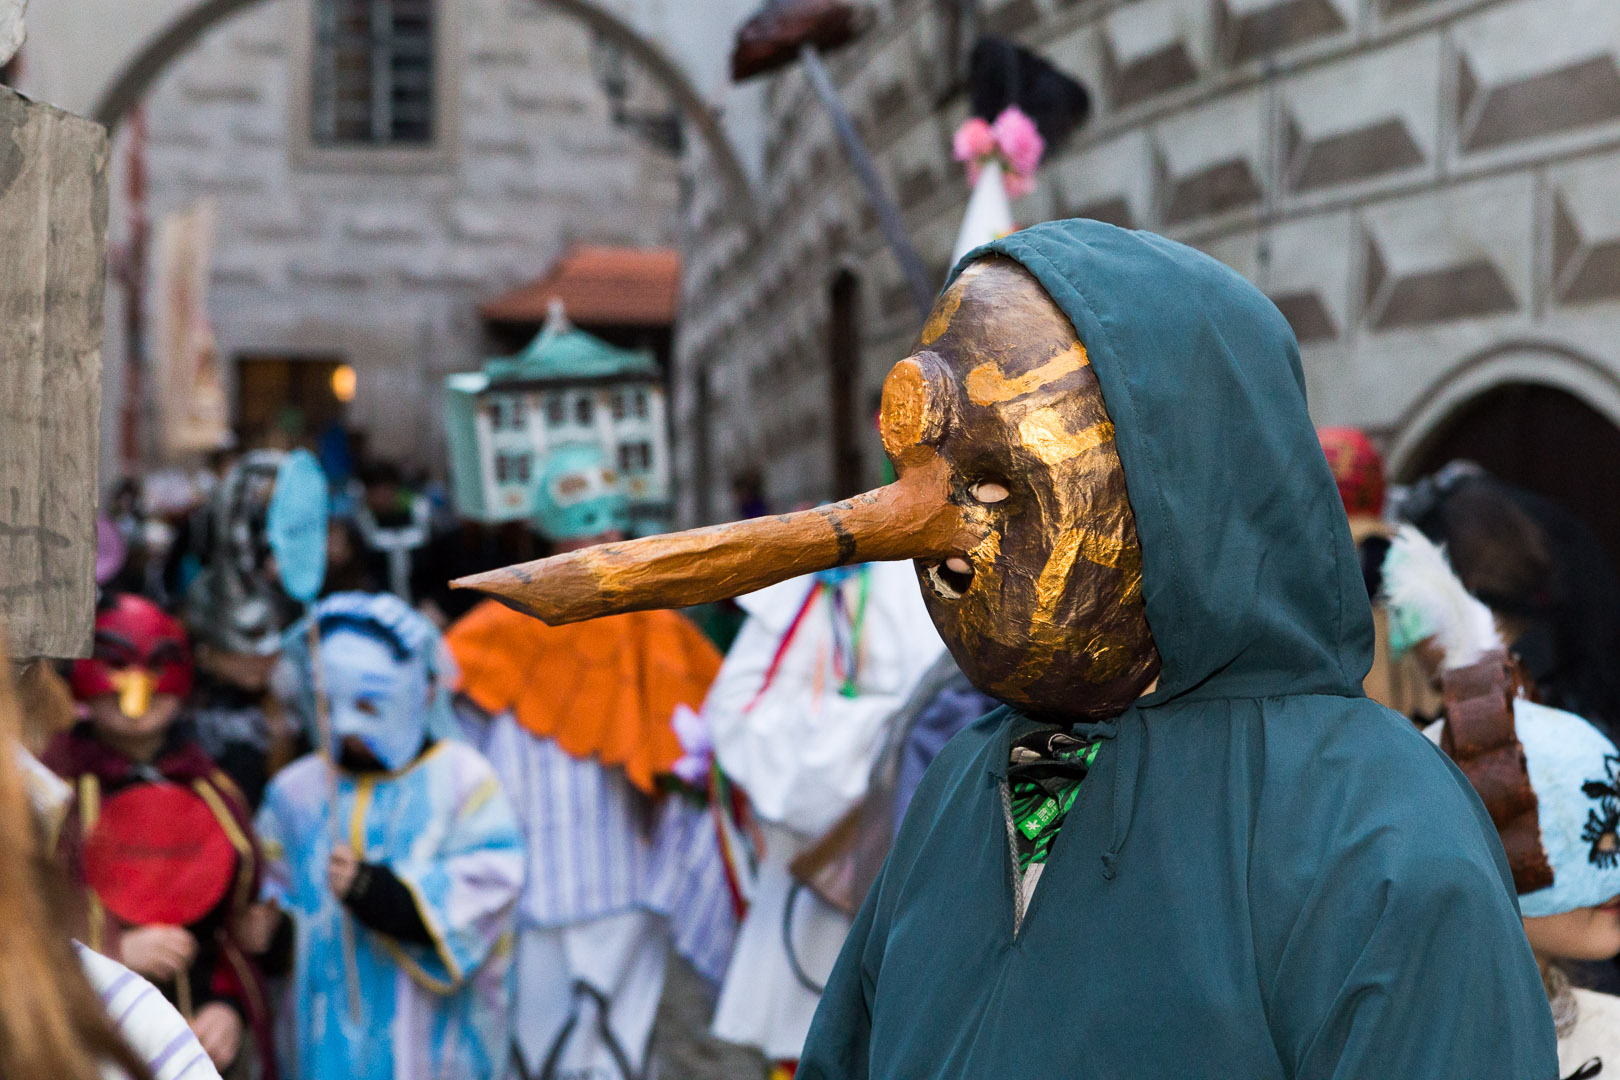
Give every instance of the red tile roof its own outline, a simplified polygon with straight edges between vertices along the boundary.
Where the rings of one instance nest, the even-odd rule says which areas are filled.
[[[569,320],[577,324],[662,326],[674,323],[677,308],[680,270],[680,254],[672,249],[580,245],[570,248],[541,278],[480,306],[480,314],[487,320],[497,322],[539,323],[545,319],[552,299],[561,299]]]

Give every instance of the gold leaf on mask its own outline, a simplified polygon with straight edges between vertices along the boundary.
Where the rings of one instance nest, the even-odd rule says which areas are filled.
[[[1095,644],[1087,674],[1088,679],[1095,683],[1106,683],[1127,673],[1137,658],[1137,651],[1130,642],[1111,638]]]
[[[920,339],[923,346],[933,345],[947,330],[962,301],[964,291],[959,282],[937,301],[926,322]]]
[[[1036,608],[1032,621],[1032,632],[1039,635],[1052,623],[1082,545],[1084,532],[1076,528],[1062,535],[1057,542],[1036,583]]]
[[[1020,421],[1018,429],[1021,443],[1047,466],[1056,466],[1114,439],[1114,427],[1109,421],[1103,421],[1092,425],[1079,432],[1070,432],[1065,424],[1063,415],[1054,408],[1044,407],[1031,412]]]
[[[880,434],[885,449],[891,458],[897,458],[924,440],[930,425],[928,386],[921,367],[913,357],[896,364],[884,382],[880,418]]]
[[[984,406],[1003,403],[1034,392],[1086,366],[1090,361],[1083,344],[1077,342],[1039,366],[1019,376],[1008,378],[993,361],[976,366],[966,376],[965,385],[969,399],[975,405]]]

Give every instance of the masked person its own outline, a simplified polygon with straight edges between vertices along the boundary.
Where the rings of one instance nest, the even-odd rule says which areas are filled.
[[[1040,225],[970,252],[933,309],[916,348],[885,379],[881,433],[899,478],[886,488],[805,512],[579,552],[465,581],[553,620],[740,593],[835,564],[912,558],[934,623],[972,684],[1006,705],[957,734],[930,766],[828,981],[798,1071],[801,1078],[1045,1076],[1400,1077],[1482,1080],[1554,1076],[1556,1034],[1493,828],[1466,781],[1406,720],[1363,697],[1372,634],[1366,592],[1338,495],[1308,416],[1296,343],[1285,319],[1255,287],[1211,258],[1159,237],[1077,219]]]
[[[154,1080],[219,1080],[219,1072],[185,1019],[152,983],[118,962],[75,941],[73,945],[83,974],[110,1018],[117,1017],[116,1026],[129,1050],[151,1073]],[[72,788],[28,751],[25,742],[15,747],[15,764],[26,788],[38,834],[53,848],[62,833],[74,799]],[[127,1069],[102,1069],[103,1080],[130,1080]],[[71,904],[61,904],[56,920],[58,926],[67,922]],[[55,888],[61,876],[51,872],[46,888]],[[19,693],[17,703],[21,711],[28,709],[28,700]]]
[[[274,1076],[269,1025],[261,976],[236,936],[236,925],[256,896],[261,866],[246,800],[178,721],[193,678],[188,643],[180,623],[143,597],[117,593],[96,616],[93,658],[75,662],[70,685],[89,717],[51,742],[43,760],[72,786],[74,801],[62,842],[79,871],[89,902],[86,942],[159,985],[185,1016],[217,1067],[227,1070],[248,1046],[257,1046],[262,1075]]]
[[[1400,502],[1401,515],[1446,549],[1449,561],[1471,593],[1490,606],[1514,652],[1533,679],[1540,701],[1577,713],[1612,736],[1620,729],[1620,674],[1612,660],[1620,651],[1620,582],[1611,556],[1592,528],[1562,505],[1491,476],[1473,462],[1455,461],[1412,485]]]
[[[1317,434],[1342,501],[1370,602],[1373,606],[1375,655],[1362,687],[1369,698],[1415,720],[1425,721],[1435,715],[1439,704],[1425,675],[1409,657],[1391,655],[1386,615],[1382,602],[1381,569],[1394,527],[1383,520],[1386,493],[1384,461],[1364,431],[1348,427],[1322,427]]]
[[[455,729],[448,702],[449,661],[431,624],[391,594],[342,593],[320,600],[310,613],[320,644],[311,656],[309,625],[301,622],[288,632],[285,653],[298,694],[295,707],[327,749],[296,761],[272,780],[256,822],[267,856],[265,896],[291,919],[294,934],[293,967],[280,1017],[286,1071],[307,1080],[489,1080],[500,1075],[506,1058],[512,912],[524,874],[521,840],[511,808],[488,761],[473,748],[447,737]]]
[[[190,525],[199,570],[187,589],[186,619],[197,648],[197,680],[188,711],[200,743],[240,787],[255,808],[271,773],[294,756],[295,730],[285,722],[271,691],[270,680],[278,660],[284,631],[299,615],[302,607],[285,591],[267,534],[267,520],[279,470],[287,455],[277,450],[253,451],[231,467]]]
[[[1413,526],[1405,525],[1394,538],[1382,569],[1398,641],[1424,657],[1445,692],[1446,717],[1424,730],[1464,770],[1495,821],[1514,880],[1525,932],[1536,958],[1556,1022],[1560,1076],[1608,1076],[1620,1063],[1620,998],[1573,987],[1562,965],[1611,959],[1620,953],[1620,753],[1609,739],[1581,717],[1528,700],[1523,668],[1505,649],[1498,616],[1467,591],[1440,550]]]
[[[218,1080],[218,1074],[185,1021],[151,984],[118,963],[70,940],[73,905],[54,848],[72,806],[72,790],[25,749],[21,742],[23,703],[13,691],[10,663],[0,639],[0,923],[6,927],[5,949],[0,950],[0,1031],[0,1076],[60,1080]]]
[[[895,562],[838,569],[788,581],[740,598],[746,619],[703,706],[722,776],[722,810],[731,812],[729,870],[747,909],[716,1011],[713,1031],[724,1040],[756,1047],[786,1071],[798,1060],[819,998],[819,983],[829,973],[849,927],[849,916],[804,886],[793,875],[793,864],[861,799],[892,715],[944,648],[918,593],[912,568]]]
[[[644,1075],[671,945],[709,980],[718,981],[730,949],[734,926],[715,837],[704,809],[686,796],[670,792],[672,773],[685,752],[671,721],[677,707],[697,708],[720,664],[719,655],[694,625],[675,611],[651,611],[552,629],[492,601],[485,601],[452,626],[446,638],[462,674],[461,693],[518,814],[529,852],[530,872],[520,903],[514,1017],[513,1077],[582,1076],[628,1080]],[[565,549],[620,534],[628,509],[593,448],[568,448],[552,457],[540,479],[537,524],[553,543]]]

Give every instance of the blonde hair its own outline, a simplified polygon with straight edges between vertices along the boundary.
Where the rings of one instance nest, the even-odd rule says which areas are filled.
[[[150,1071],[122,1040],[85,975],[71,940],[65,914],[71,907],[63,879],[32,808],[17,759],[22,720],[4,644],[0,640],[0,924],[6,937],[0,951],[0,1077],[4,1080],[100,1080],[102,1062],[118,1066],[133,1080],[150,1080]]]
[[[42,755],[54,736],[72,726],[75,719],[75,708],[70,688],[48,660],[38,660],[23,668],[17,677],[15,688],[18,702],[18,735],[24,747],[36,757]]]

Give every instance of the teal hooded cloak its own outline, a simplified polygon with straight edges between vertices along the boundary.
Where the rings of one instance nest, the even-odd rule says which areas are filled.
[[[1075,219],[1033,227],[976,250],[961,262],[1000,252],[1027,267],[1067,315],[1087,348],[1113,422],[1143,552],[1146,614],[1164,662],[1158,688],[1116,719],[1077,729],[1104,742],[1058,836],[1018,934],[999,791],[1018,714],[1004,707],[959,733],[925,774],[883,871],[860,911],[817,1011],[798,1074],[801,1080],[981,1078],[1153,1080],[1555,1080],[1555,1031],[1496,832],[1466,778],[1406,720],[1362,696],[1373,641],[1370,612],[1343,510],[1308,416],[1297,344],[1284,318],[1256,288],[1215,260],[1158,236]]]

